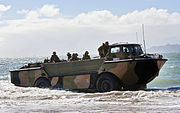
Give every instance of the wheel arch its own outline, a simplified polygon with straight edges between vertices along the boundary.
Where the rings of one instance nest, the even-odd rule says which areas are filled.
[[[33,86],[35,87],[37,81],[41,79],[43,79],[49,82],[51,86],[51,81],[45,76],[41,76],[37,78],[34,82]]]
[[[97,79],[104,74],[108,74],[112,76],[118,80],[119,81],[121,81],[116,75],[110,72],[103,72],[99,74],[97,75],[99,75]],[[97,83],[97,80],[96,81]]]
[[[120,85],[124,88],[125,85],[124,84],[120,79],[121,78],[119,78],[114,74],[110,72],[103,72],[99,74],[98,75],[98,76],[95,83],[97,83],[99,77],[103,75],[104,74],[109,74],[110,75],[118,81],[119,85]],[[96,85],[95,86],[96,88]]]

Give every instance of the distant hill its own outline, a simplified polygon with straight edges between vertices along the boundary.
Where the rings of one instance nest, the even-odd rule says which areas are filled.
[[[166,44],[168,45],[160,46],[154,46],[148,49],[147,50],[148,53],[180,53],[180,45],[178,44]]]

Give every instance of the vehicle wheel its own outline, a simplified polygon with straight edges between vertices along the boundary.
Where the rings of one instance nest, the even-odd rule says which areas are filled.
[[[47,88],[51,86],[49,81],[48,80],[44,78],[41,78],[37,80],[34,85],[36,87],[43,88]]]
[[[118,78],[114,77],[115,76],[107,73],[105,73],[101,75],[98,79],[96,83],[96,85],[97,91],[102,92],[108,92],[114,90],[119,90],[120,89],[120,85],[118,81]]]

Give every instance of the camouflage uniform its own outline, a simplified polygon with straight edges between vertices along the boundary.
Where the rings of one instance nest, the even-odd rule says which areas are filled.
[[[104,42],[98,49],[98,50],[100,57],[100,58],[104,58],[105,57],[104,53],[104,49],[105,45]]]
[[[53,54],[50,59],[50,62],[60,62],[60,60],[58,56],[57,57],[56,52],[53,52]]]
[[[110,46],[109,48],[109,42],[107,41],[105,42],[104,51],[104,56],[107,56],[109,51]]]
[[[44,63],[49,63],[50,62],[48,58],[46,59],[44,59]]]
[[[102,58],[106,57],[109,51],[109,43],[107,42],[106,41],[104,45],[104,42],[103,45],[98,48],[98,51],[101,58]]]
[[[68,51],[67,56],[68,57],[67,61],[70,61],[71,56],[72,57],[70,53]]]
[[[79,55],[77,53],[73,53],[72,58],[71,56],[70,61],[74,61],[79,60],[81,59],[77,57]]]
[[[88,56],[89,52],[87,50],[83,56],[82,60],[92,59],[90,57],[90,56],[89,54]]]

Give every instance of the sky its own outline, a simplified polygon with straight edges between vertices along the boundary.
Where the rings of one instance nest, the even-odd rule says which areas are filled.
[[[68,52],[76,52],[82,55],[87,49],[92,54],[97,54],[97,49],[103,42],[107,41],[111,44],[121,42],[138,43],[142,44],[142,23],[144,25],[146,44],[147,48],[154,46],[170,44],[180,44],[180,0],[107,0],[0,0],[0,57],[19,57],[44,56],[49,57],[53,51],[56,51],[58,55],[63,56]]]

